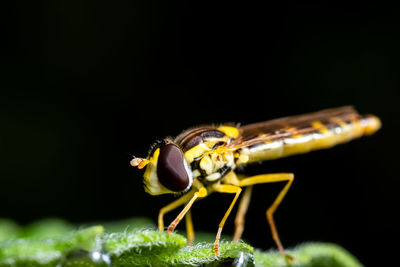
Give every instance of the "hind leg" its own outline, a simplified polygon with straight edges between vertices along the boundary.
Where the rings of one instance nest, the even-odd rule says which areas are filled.
[[[280,240],[273,216],[274,213],[286,194],[294,180],[294,175],[290,173],[279,173],[275,174],[266,174],[258,175],[240,180],[238,186],[243,187],[250,186],[256,184],[270,183],[277,182],[286,182],[286,184],[280,192],[270,207],[266,210],[266,216],[269,223],[273,239],[275,242],[278,248],[283,255],[290,260],[293,260],[293,258],[287,254]]]

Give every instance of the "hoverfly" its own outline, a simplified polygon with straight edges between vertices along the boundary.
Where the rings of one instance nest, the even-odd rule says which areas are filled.
[[[254,162],[276,159],[296,154],[306,153],[312,150],[325,149],[377,131],[382,126],[378,117],[371,115],[360,116],[352,106],[347,106],[338,108],[328,109],[312,113],[288,117],[241,126],[237,125],[204,126],[190,129],[183,132],[174,139],[166,138],[156,142],[150,150],[147,158],[133,158],[130,165],[141,169],[147,166],[144,175],[144,183],[145,191],[152,195],[157,195],[169,193],[181,193],[181,197],[159,210],[158,223],[159,231],[164,231],[164,215],[184,204],[183,209],[167,229],[167,233],[172,233],[180,221],[185,217],[188,243],[192,244],[194,237],[194,232],[190,209],[195,201],[214,192],[234,194],[234,197],[219,225],[213,249],[216,256],[219,256],[219,243],[223,227],[237,200],[243,188],[246,188],[239,204],[235,222],[235,230],[232,241],[240,240],[244,227],[244,219],[249,203],[253,185],[265,183],[287,182],[266,213],[273,239],[282,254],[291,259],[282,246],[273,217],[275,211],[285,196],[293,181],[294,177],[293,173],[285,173],[263,174],[250,177],[243,177],[235,174],[235,168]]]

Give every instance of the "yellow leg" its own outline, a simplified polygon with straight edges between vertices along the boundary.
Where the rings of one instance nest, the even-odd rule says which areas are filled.
[[[282,189],[273,203],[266,212],[267,219],[270,225],[271,233],[272,231],[272,236],[278,248],[283,255],[290,260],[294,259],[286,253],[281,243],[275,223],[273,217],[274,213],[286,194],[292,183],[294,179],[294,175],[289,173],[278,173],[276,174],[267,174],[259,175],[251,177],[244,179],[239,182],[239,186],[243,187],[263,183],[269,183],[285,181],[287,182],[283,189]]]
[[[164,220],[163,218],[165,214],[188,202],[193,196],[193,192],[189,192],[187,193],[178,199],[172,202],[166,206],[161,209],[159,213],[158,220],[158,227],[160,232],[163,232],[164,230]]]
[[[212,186],[214,190],[221,193],[235,193],[235,196],[231,204],[225,214],[219,225],[219,226],[216,238],[214,245],[214,250],[215,256],[219,256],[219,243],[223,227],[239,196],[242,190],[240,187],[234,186],[232,185],[216,184]]]
[[[185,218],[186,225],[186,229],[188,241],[188,246],[192,246],[194,241],[195,234],[194,233],[193,223],[191,214],[191,210],[189,210],[186,215]]]
[[[173,222],[169,225],[168,230],[167,229],[168,234],[171,234],[174,230],[178,224],[183,218],[187,212],[188,212],[195,201],[196,199],[200,197],[201,198],[207,196],[207,190],[203,187],[201,187],[193,196]]]
[[[248,186],[245,190],[241,199],[239,205],[237,213],[235,220],[235,230],[233,238],[233,242],[237,242],[240,239],[244,229],[245,220],[245,216],[249,205],[252,192],[253,186]]]

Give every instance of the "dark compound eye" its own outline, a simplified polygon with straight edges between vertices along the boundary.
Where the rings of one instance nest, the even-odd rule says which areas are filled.
[[[190,180],[189,176],[185,167],[185,165],[182,151],[176,146],[172,144],[168,144],[160,148],[160,153],[158,158],[157,171],[158,178],[161,184],[171,191],[179,192],[185,190],[189,186]]]

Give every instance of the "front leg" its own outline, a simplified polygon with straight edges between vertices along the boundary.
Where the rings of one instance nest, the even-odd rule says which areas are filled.
[[[164,230],[164,219],[163,219],[165,214],[188,202],[193,196],[193,191],[190,191],[181,197],[177,199],[161,209],[160,210],[158,217],[158,228],[160,232],[163,232]]]
[[[193,226],[193,222],[191,214],[191,210],[189,210],[186,215],[185,217],[186,227],[187,236],[188,242],[188,246],[192,246],[194,241],[195,235]]]
[[[206,187],[202,187],[196,192],[195,192],[193,196],[173,222],[169,225],[168,230],[167,229],[168,234],[171,234],[174,230],[178,224],[183,218],[185,215],[190,209],[193,204],[197,198],[202,198],[206,196],[207,196],[207,190],[204,188]]]

